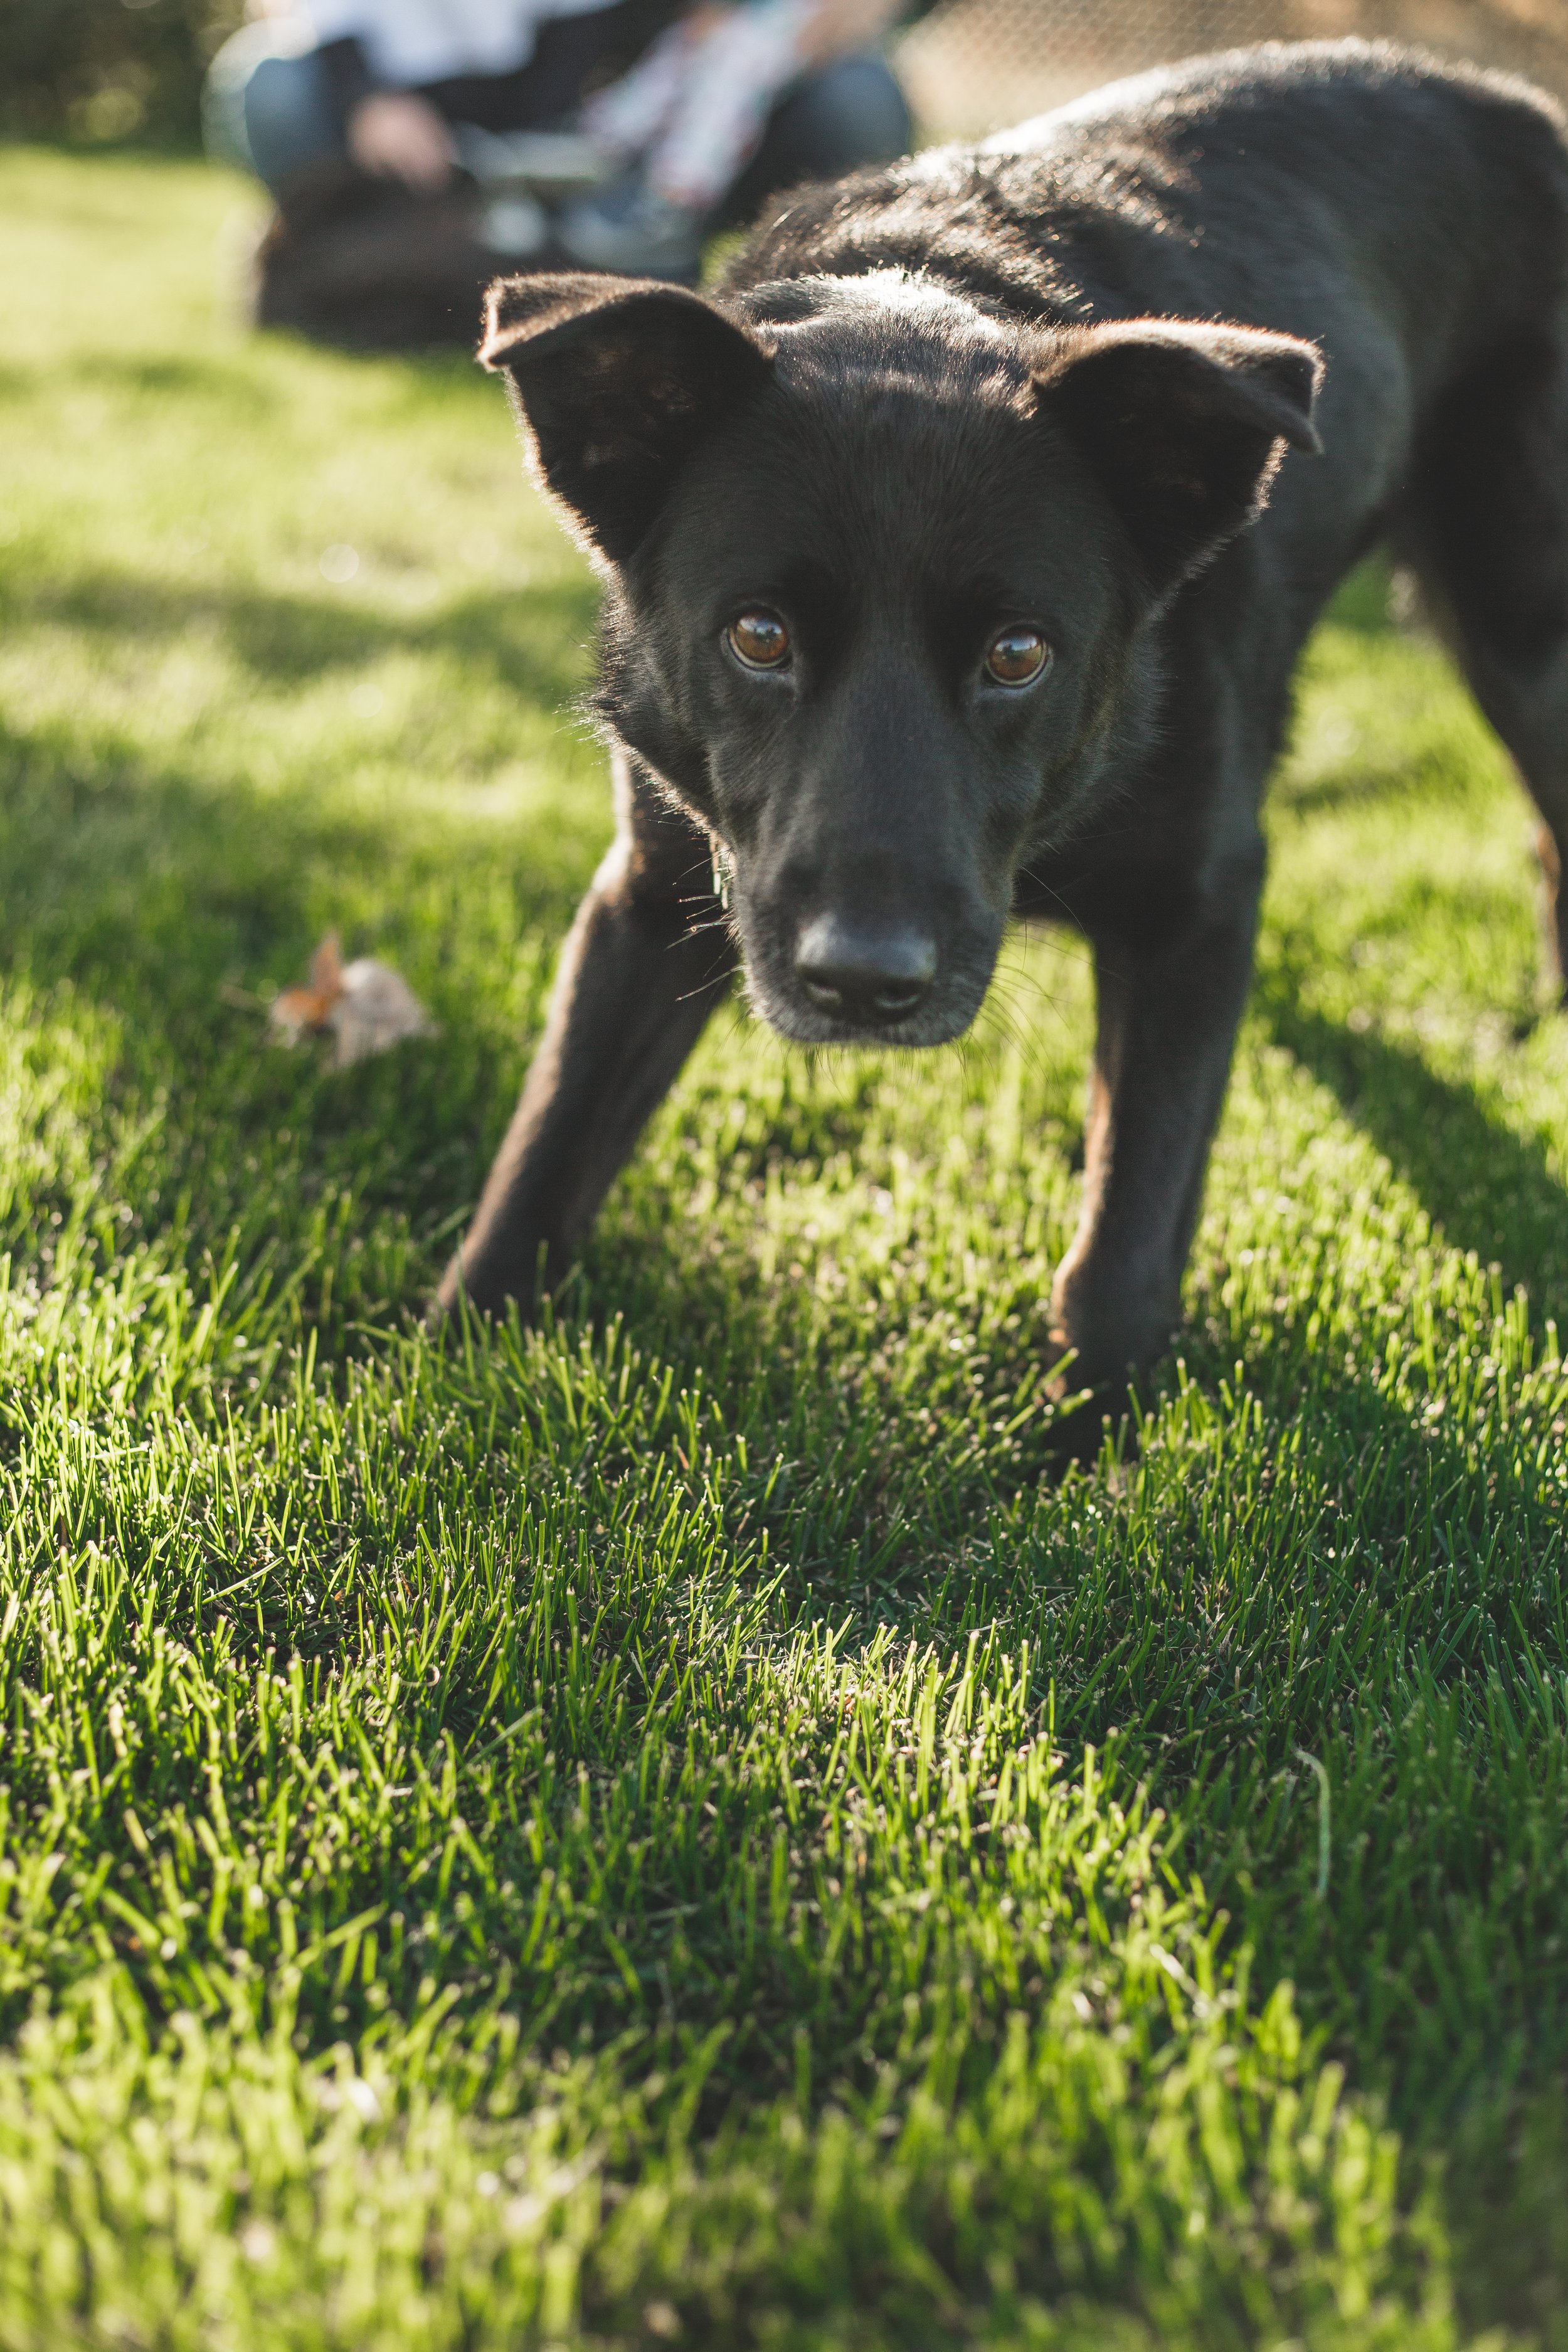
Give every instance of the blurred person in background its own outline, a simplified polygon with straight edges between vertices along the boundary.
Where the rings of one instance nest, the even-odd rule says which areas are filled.
[[[908,103],[879,47],[896,0],[262,0],[256,16],[218,52],[208,77],[204,112],[210,151],[256,173],[280,207],[259,257],[258,316],[341,341],[382,343],[471,338],[478,323],[467,290],[500,268],[577,266],[691,281],[711,233],[748,222],[772,194],[906,152],[911,132]],[[400,240],[420,286],[399,332],[395,285]],[[443,274],[452,279],[445,335],[430,302]]]
[[[890,160],[908,150],[911,128],[907,102],[876,42],[895,13],[893,0],[710,0],[677,16],[629,71],[588,99],[580,117],[587,136],[619,167],[613,184],[565,209],[558,234],[568,254],[588,267],[654,274],[693,275],[708,226],[750,221],[767,197],[788,186]]]

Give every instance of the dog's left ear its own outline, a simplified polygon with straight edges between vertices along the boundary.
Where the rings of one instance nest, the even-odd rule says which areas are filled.
[[[703,439],[769,379],[772,360],[747,331],[692,291],[664,282],[564,272],[499,281],[487,296],[487,330],[479,355],[485,366],[509,373],[519,417],[546,486],[599,551],[616,563],[629,556],[647,532],[681,467]]]
[[[1242,327],[1137,319],[1068,331],[1036,373],[1044,409],[1061,423],[1089,460],[1142,561],[1151,593],[1158,600],[1169,594],[1260,512],[1287,445],[1316,455],[1321,450],[1311,411],[1324,364],[1315,346],[1292,337]]]

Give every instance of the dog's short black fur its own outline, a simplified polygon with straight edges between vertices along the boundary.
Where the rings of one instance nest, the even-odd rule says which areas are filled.
[[[1350,42],[1232,53],[1120,86],[1013,133],[795,196],[752,237],[716,297],[587,276],[523,278],[493,289],[485,361],[509,373],[536,471],[602,567],[607,591],[600,709],[616,750],[620,830],[571,934],[543,1045],[445,1296],[492,1309],[560,1269],[738,962],[755,1007],[795,1040],[932,1045],[962,1034],[982,1003],[1010,911],[1074,923],[1093,943],[1100,1006],[1081,1224],[1056,1282],[1054,1349],[1076,1351],[1070,1381],[1110,1386],[1154,1360],[1168,1339],[1249,971],[1264,856],[1257,814],[1301,645],[1338,581],[1379,541],[1410,562],[1541,810],[1559,981],[1568,933],[1554,887],[1568,835],[1568,155],[1560,116],[1523,85]]]

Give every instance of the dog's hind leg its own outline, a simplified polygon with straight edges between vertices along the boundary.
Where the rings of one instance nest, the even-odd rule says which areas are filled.
[[[474,1221],[443,1282],[438,1304],[450,1312],[461,1297],[488,1314],[516,1298],[526,1315],[542,1274],[546,1287],[559,1276],[644,1126],[678,1074],[734,971],[735,955],[712,885],[709,843],[690,823],[665,806],[629,761],[616,767],[617,835],[584,900],[565,945],[543,1035],[510,1125],[489,1173]]]
[[[1224,1100],[1237,1029],[1248,988],[1264,863],[1261,841],[1236,848],[1183,921],[1161,933],[1152,926],[1089,926],[1095,952],[1099,1008],[1079,1227],[1057,1275],[1052,1301],[1054,1349],[1076,1352],[1056,1383],[1060,1393],[1086,1387],[1109,1393],[1159,1358],[1179,1319],[1181,1281],[1199,1208],[1209,1149]]]
[[[1545,887],[1546,957],[1558,1000],[1568,1003],[1568,318],[1553,331],[1549,310],[1542,323],[1449,394],[1426,436],[1394,544],[1416,572],[1433,616],[1461,664],[1479,705],[1510,752],[1542,816],[1538,841]]]

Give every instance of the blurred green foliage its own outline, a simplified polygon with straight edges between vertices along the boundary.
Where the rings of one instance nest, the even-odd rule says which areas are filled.
[[[137,137],[183,142],[197,136],[202,80],[211,56],[244,15],[244,0],[0,0],[0,134],[106,144]]]

